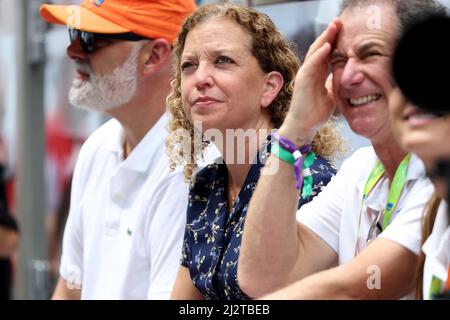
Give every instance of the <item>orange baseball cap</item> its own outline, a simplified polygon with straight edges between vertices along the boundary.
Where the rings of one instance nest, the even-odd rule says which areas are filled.
[[[108,34],[132,32],[139,35],[154,39],[159,38],[164,38],[172,43],[178,34],[185,18],[197,8],[194,0],[84,0],[81,5],[55,5],[43,4],[40,8],[40,13],[43,18],[50,23],[65,25],[69,27],[88,32]]]

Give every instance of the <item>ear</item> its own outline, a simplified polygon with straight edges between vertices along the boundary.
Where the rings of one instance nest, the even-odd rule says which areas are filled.
[[[276,71],[272,71],[267,74],[263,90],[263,93],[261,99],[261,106],[264,108],[268,107],[275,99],[280,91],[282,87],[284,82],[283,77],[280,72]]]
[[[143,55],[144,67],[143,72],[144,76],[148,76],[156,72],[170,64],[171,58],[171,45],[167,40],[163,39],[155,39],[157,40],[152,40],[143,47],[142,51]]]

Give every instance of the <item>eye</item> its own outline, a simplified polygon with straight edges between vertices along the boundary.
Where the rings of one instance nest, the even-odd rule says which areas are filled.
[[[347,58],[343,57],[335,57],[337,58],[332,58],[330,61],[330,63],[333,69],[336,68],[344,67],[347,62]]]
[[[227,64],[234,63],[234,61],[230,58],[226,56],[220,56],[216,59],[216,63],[219,64]]]
[[[369,51],[363,55],[363,58],[367,58],[377,56],[382,56],[382,54],[380,52],[376,51]]]
[[[113,41],[109,39],[104,39],[100,38],[102,39],[96,39],[95,44],[96,49],[104,48],[105,47],[111,44]]]
[[[181,65],[181,70],[184,71],[187,69],[191,69],[191,68],[195,67],[195,64],[191,62],[187,61],[185,63],[184,61]]]

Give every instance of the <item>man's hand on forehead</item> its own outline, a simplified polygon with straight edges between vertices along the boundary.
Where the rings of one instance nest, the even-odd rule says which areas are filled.
[[[305,60],[309,59],[313,54],[323,47],[327,43],[333,48],[340,30],[341,30],[342,26],[342,22],[339,18],[335,18],[328,26],[326,30],[318,37],[310,47],[306,56]]]

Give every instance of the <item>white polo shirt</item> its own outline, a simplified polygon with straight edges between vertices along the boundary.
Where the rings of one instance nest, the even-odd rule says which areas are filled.
[[[447,211],[448,207],[445,201],[442,201],[437,213],[433,229],[431,234],[424,244],[422,248],[426,256],[424,267],[423,280],[423,299],[431,299],[430,294],[431,284],[433,276],[440,280],[443,286],[446,283],[448,275],[448,269],[450,265],[450,219]]]
[[[139,296],[135,295],[134,281],[130,281],[127,271],[134,258],[131,249],[137,223],[146,217],[151,237],[148,241],[151,258],[148,262],[151,266],[153,280],[147,284],[154,287],[155,297],[168,298],[178,269],[184,231],[188,192],[188,185],[184,183],[181,171],[169,172],[165,146],[167,115],[164,115],[152,128],[127,158],[123,161],[123,129],[117,120],[110,120],[91,135],[81,149],[73,176],[70,213],[65,228],[62,257],[60,271],[61,276],[74,286],[82,286],[82,299],[109,299],[146,298],[145,294]],[[143,283],[148,282],[148,274],[133,274],[133,279]]]
[[[183,221],[182,225],[178,222],[179,215],[170,214],[164,219],[155,220],[151,215],[141,215],[136,229],[134,241],[131,250],[132,257],[129,261],[126,276],[127,281],[122,291],[122,297],[130,299],[141,299],[145,297],[152,300],[159,299],[169,299],[173,288],[174,280],[173,270],[178,271],[180,267],[181,253],[181,246],[178,242],[180,233],[184,236],[186,220],[187,201],[180,201],[179,204],[184,205],[183,212]],[[213,162],[220,154],[216,147],[211,144],[205,151],[205,159],[198,164],[198,171],[208,164]],[[173,194],[169,192],[154,195],[155,206],[176,200]],[[153,245],[161,238],[159,229],[169,233],[165,236],[172,240],[165,243],[161,243],[157,246]],[[164,183],[169,184],[174,183],[175,179],[167,179]],[[161,189],[167,190],[171,187],[167,186]],[[170,250],[175,245],[178,250]],[[176,240],[171,238],[176,236]],[[147,278],[142,276],[147,274]]]
[[[362,204],[362,200],[365,185],[370,173],[377,163],[378,159],[372,146],[360,149],[344,162],[337,174],[317,197],[307,204],[301,207],[297,214],[297,220],[305,225],[326,242],[339,255],[339,265],[348,262],[355,256],[357,242],[359,238],[359,252],[365,248],[369,228],[377,213],[386,206],[389,189],[389,183],[386,177],[382,178]],[[413,155],[408,168],[406,184],[400,198],[390,224],[379,236],[396,242],[416,254],[420,253],[421,237],[421,221],[424,209],[432,194],[434,189],[430,180],[426,178],[424,166],[420,159]]]

